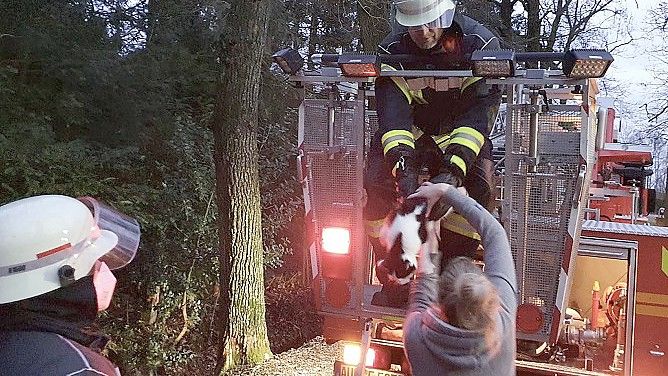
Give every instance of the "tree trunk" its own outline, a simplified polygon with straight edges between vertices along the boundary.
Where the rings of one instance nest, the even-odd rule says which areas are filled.
[[[259,363],[271,356],[265,320],[264,278],[257,140],[256,132],[258,124],[258,101],[262,63],[266,38],[268,5],[266,0],[247,1],[235,0],[232,4],[226,23],[226,28],[221,57],[223,72],[212,128],[214,138],[218,216],[221,299],[219,312],[221,316],[220,331],[223,335],[220,341],[216,372],[221,373],[240,364]]]
[[[503,41],[504,40],[511,48],[515,48],[514,41],[514,32],[512,22],[512,18],[513,8],[516,1],[506,0],[502,0],[498,6],[501,20],[500,35]]]
[[[541,51],[541,46],[540,42],[541,34],[540,11],[540,0],[526,0],[527,22],[527,36],[526,34],[527,42],[527,51]]]
[[[357,2],[357,9],[360,33],[360,37],[362,46],[362,51],[369,52],[375,52],[382,41],[391,30],[391,25],[389,21],[390,11],[390,2],[382,0],[361,0]]]
[[[308,40],[308,57],[309,57],[316,53],[316,43],[318,36],[319,22],[317,14],[317,7],[315,1],[316,0],[312,0],[309,8],[310,12],[310,20]],[[313,64],[309,58],[307,58],[307,62],[309,69],[313,69]]]

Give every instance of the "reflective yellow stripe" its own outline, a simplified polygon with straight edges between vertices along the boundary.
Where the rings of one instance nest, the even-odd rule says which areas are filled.
[[[426,104],[428,103],[426,99],[423,97],[423,93],[422,90],[417,90],[419,91],[411,91],[411,93],[416,102],[417,102],[420,104]]]
[[[413,99],[409,88],[407,83],[405,79],[401,77],[390,77],[391,79],[402,92],[405,96],[407,100],[409,105],[412,104]],[[381,64],[381,71],[396,71],[395,68],[387,64]]]
[[[413,134],[409,131],[401,129],[399,130],[391,130],[384,133],[381,138],[381,142],[384,143],[390,138],[393,137],[397,137],[406,138],[412,140],[413,140]]]
[[[385,156],[388,152],[388,151],[397,146],[401,144],[407,145],[408,146],[414,149],[415,147],[414,142],[407,140],[395,140],[397,141],[392,141],[388,143],[388,144],[384,146],[384,154]]]
[[[441,221],[441,227],[461,235],[478,240],[481,239],[480,235],[476,232],[474,228],[470,225],[466,219],[459,214],[455,213],[451,213]]]
[[[407,145],[411,148],[415,148],[414,138],[413,134],[409,131],[405,130],[392,130],[383,134],[381,140],[385,155],[391,149],[401,144]]]
[[[482,77],[469,77],[465,79],[464,80],[462,84],[461,91],[462,92],[469,86],[473,84],[482,79]]]
[[[405,96],[407,100],[409,105],[412,104],[413,100],[420,104],[426,104],[428,103],[424,98],[421,90],[414,91],[410,89],[409,85],[404,77],[390,77],[392,80],[402,92]],[[381,71],[396,71],[395,68],[387,64],[381,64]]]
[[[457,135],[455,134],[461,133],[469,135],[474,137],[480,144],[481,145],[483,145],[485,140],[484,135],[475,129],[470,127],[459,127],[452,131],[452,136]]]
[[[413,98],[406,82],[404,78],[400,77],[391,77],[392,80],[402,92],[405,96],[407,100],[409,105],[412,104]]]
[[[444,135],[435,136],[434,141],[438,144],[448,141],[450,139],[450,135],[449,133]]]
[[[450,134],[444,134],[446,135],[437,136],[433,136],[435,142],[441,151],[441,152],[445,152],[446,148],[450,145],[450,141],[451,139]]]
[[[476,156],[480,153],[481,146],[476,143],[475,142],[465,138],[461,137],[454,137],[450,140],[449,144],[458,144],[464,146],[473,151],[476,155]]]
[[[367,235],[368,236],[374,238],[379,238],[380,236],[380,231],[385,221],[384,219],[381,219],[377,220],[365,220],[364,223],[365,231]]]
[[[464,175],[466,175],[467,169],[465,161],[460,157],[456,155],[454,155],[450,158],[450,162],[460,168]]]

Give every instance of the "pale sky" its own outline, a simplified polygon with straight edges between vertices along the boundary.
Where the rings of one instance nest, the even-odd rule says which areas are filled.
[[[668,64],[658,59],[652,51],[659,46],[668,46],[668,32],[660,34],[646,32],[648,27],[645,21],[651,17],[649,10],[657,7],[661,0],[621,0],[626,2],[629,19],[628,26],[634,39],[631,43],[619,48],[612,52],[615,59],[606,76],[611,80],[604,86],[611,88],[609,95],[615,99],[615,106],[622,121],[622,131],[620,135],[622,141],[635,141],[645,133],[633,130],[648,126],[647,115],[641,104],[653,101],[657,97],[658,85],[668,81],[664,78],[657,79],[657,68],[668,72]],[[666,173],[666,157],[665,144],[651,138],[646,138],[641,141],[654,147],[654,175],[651,180],[659,183],[657,188],[663,191]],[[611,34],[610,42],[616,40],[616,34]]]

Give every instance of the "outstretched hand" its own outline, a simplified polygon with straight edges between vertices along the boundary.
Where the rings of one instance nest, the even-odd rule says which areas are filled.
[[[417,189],[415,193],[411,194],[408,198],[422,198],[427,199],[428,205],[427,213],[429,220],[437,220],[446,215],[451,208],[451,206],[444,197],[444,195],[448,190],[455,189],[466,195],[468,195],[464,187],[457,188],[452,185],[444,183],[437,183],[425,182]]]

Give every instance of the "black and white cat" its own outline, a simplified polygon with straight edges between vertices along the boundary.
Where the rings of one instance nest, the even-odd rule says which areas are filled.
[[[381,238],[388,250],[388,255],[385,259],[380,261],[385,268],[396,277],[398,284],[403,285],[409,283],[417,269],[417,257],[421,247],[425,246],[437,249],[440,238],[440,220],[445,214],[449,208],[441,207],[437,202],[428,217],[428,201],[423,198],[410,198],[405,200],[401,207],[391,214],[381,232]]]

